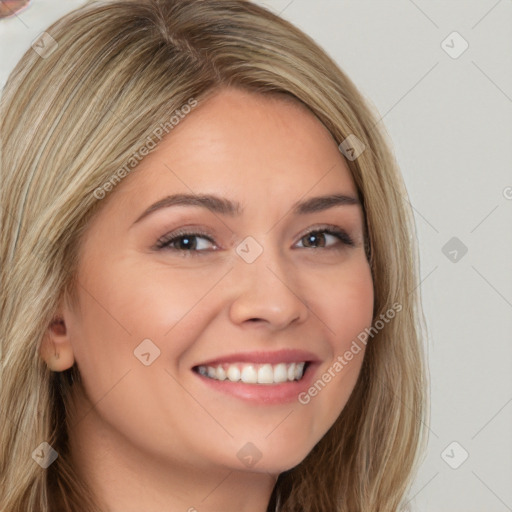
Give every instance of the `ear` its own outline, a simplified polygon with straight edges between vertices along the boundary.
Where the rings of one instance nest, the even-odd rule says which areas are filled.
[[[40,350],[40,354],[43,359],[51,370],[56,372],[63,371],[71,367],[74,363],[74,354],[64,319],[62,316],[56,316],[50,324],[41,343]]]

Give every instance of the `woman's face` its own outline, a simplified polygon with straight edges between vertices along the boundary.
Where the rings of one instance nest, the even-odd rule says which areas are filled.
[[[278,473],[299,463],[333,424],[346,403],[359,375],[364,349],[335,372],[332,365],[349,350],[357,335],[372,323],[373,285],[363,243],[363,213],[351,175],[334,140],[316,117],[298,104],[229,88],[199,105],[116,187],[89,226],[82,241],[78,277],[79,308],[63,310],[68,339],[80,371],[87,399],[95,406],[80,423],[89,433],[101,431],[111,446],[134,448],[134,452],[170,465],[179,464],[203,469],[222,468]],[[320,379],[315,392],[307,392]],[[338,199],[314,199],[336,195]]]

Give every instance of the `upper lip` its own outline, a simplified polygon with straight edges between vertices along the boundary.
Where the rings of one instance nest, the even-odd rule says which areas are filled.
[[[318,357],[314,354],[307,351],[292,349],[282,349],[274,351],[257,351],[233,353],[217,357],[198,364],[194,366],[214,366],[225,363],[235,363],[272,364],[285,363],[287,364],[301,362],[314,362],[319,361]]]

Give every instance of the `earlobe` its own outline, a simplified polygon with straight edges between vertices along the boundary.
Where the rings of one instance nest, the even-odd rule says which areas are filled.
[[[74,363],[74,356],[72,346],[70,342],[64,319],[61,317],[57,317],[52,320],[44,337],[41,343],[40,354],[43,359],[46,363],[50,370],[58,372],[69,369]]]

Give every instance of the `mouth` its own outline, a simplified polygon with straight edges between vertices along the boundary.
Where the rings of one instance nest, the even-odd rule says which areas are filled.
[[[271,385],[297,381],[301,380],[310,363],[309,361],[302,361],[289,363],[282,362],[275,364],[266,363],[262,364],[247,363],[241,362],[217,364],[218,365],[200,365],[193,368],[194,371],[204,377],[218,381],[241,382],[246,384]]]
[[[201,362],[191,368],[193,372],[206,387],[207,392],[221,393],[250,403],[264,405],[292,403],[297,400],[297,395],[307,389],[316,374],[321,361],[316,355],[310,352],[299,350],[286,349],[284,350],[247,352],[227,355]]]

